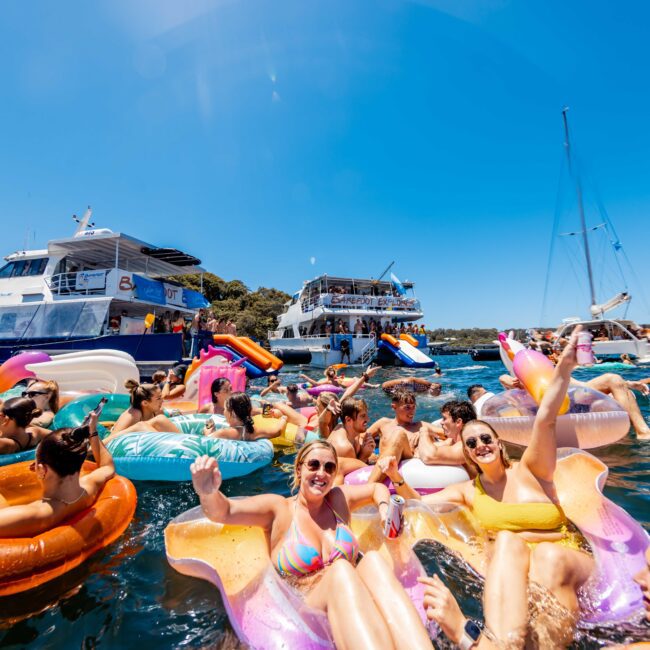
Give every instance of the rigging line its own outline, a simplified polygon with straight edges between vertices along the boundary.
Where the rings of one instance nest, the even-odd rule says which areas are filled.
[[[562,182],[566,163],[564,154],[561,155],[560,172],[558,183],[558,187],[556,197],[555,213],[549,248],[549,251],[547,263],[545,283],[543,295],[542,307],[540,315],[540,323],[544,322],[544,318],[546,314],[546,309],[550,279],[550,269],[553,257],[559,224],[561,211],[562,197]]]

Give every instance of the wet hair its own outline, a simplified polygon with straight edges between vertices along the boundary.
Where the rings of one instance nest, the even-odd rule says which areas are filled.
[[[219,377],[212,381],[211,388],[210,387],[212,402],[216,404],[216,399],[215,394],[220,392],[224,385],[231,383],[229,379],[224,377]]]
[[[37,463],[47,465],[58,475],[62,477],[69,476],[79,472],[88,454],[90,433],[88,425],[75,428],[64,428],[56,430],[44,438],[37,447],[36,456]]]
[[[185,376],[187,372],[187,366],[183,364],[178,364],[171,369],[172,373],[181,380],[181,383],[183,383],[185,379]]]
[[[278,380],[278,376],[273,374],[267,377],[267,385],[270,386],[270,385]]]
[[[464,436],[468,432],[468,428],[474,427],[478,425],[482,425],[488,428],[491,432],[493,436],[499,443],[499,449],[500,457],[504,467],[509,468],[512,466],[512,462],[495,429],[488,423],[482,420],[474,419],[465,425],[462,432],[463,454],[467,465],[473,468],[479,474],[483,473],[479,465],[470,458],[469,453],[465,444]]]
[[[473,420],[476,420],[476,412],[473,405],[467,401],[451,400],[444,403],[441,408],[441,414],[448,413],[453,420],[461,419],[464,425]]]
[[[45,381],[36,379],[29,383],[27,387],[28,389],[36,383],[43,384],[48,392],[48,404],[49,410],[56,414],[60,408],[59,399],[59,384],[54,380]]]
[[[360,412],[368,410],[367,403],[362,399],[351,397],[347,397],[341,403],[341,412],[340,414],[341,420],[345,425],[345,418],[348,417],[354,419],[357,417]]]
[[[297,393],[299,390],[298,385],[294,383],[292,383],[287,386],[287,392],[293,393]]]
[[[467,397],[471,400],[473,396],[477,393],[479,389],[481,389],[485,390],[484,386],[481,384],[473,384],[468,387],[467,392]]]
[[[333,455],[338,469],[338,458],[336,450],[331,443],[323,439],[317,439],[303,446],[299,451],[294,460],[293,477],[291,485],[292,491],[298,489],[300,481],[299,474],[299,467],[303,464],[306,457],[311,451],[318,448],[328,449]]]
[[[329,391],[324,391],[319,393],[316,399],[317,403],[321,405],[324,408],[326,408],[332,400],[338,400],[337,396],[333,393]]]
[[[393,393],[391,403],[395,405],[400,405],[410,403],[416,404],[416,398],[414,393],[403,388],[397,388]]]
[[[41,415],[43,410],[37,408],[34,400],[28,398],[16,397],[7,400],[0,405],[0,411],[6,416],[15,421],[17,426],[23,428],[27,427],[33,419]]]
[[[243,392],[235,392],[226,400],[225,407],[229,410],[243,423],[246,433],[251,434],[254,432],[254,422],[252,416],[252,404],[249,396]]]
[[[130,379],[125,381],[124,385],[130,393],[130,403],[132,407],[138,410],[142,410],[142,402],[151,400],[157,390],[160,390],[158,386],[153,384],[140,384],[134,380]]]
[[[151,377],[152,383],[156,384],[162,382],[166,379],[166,374],[164,370],[156,370]]]
[[[325,376],[329,378],[331,377],[335,378],[337,373],[335,368],[331,367],[329,367],[325,372]]]

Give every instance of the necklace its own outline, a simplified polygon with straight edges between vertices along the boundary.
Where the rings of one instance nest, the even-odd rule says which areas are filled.
[[[85,489],[81,487],[81,492],[78,497],[71,501],[67,501],[59,497],[54,496],[50,497],[42,497],[42,501],[48,501],[55,500],[63,504],[68,505],[72,505],[79,501],[86,493]]]

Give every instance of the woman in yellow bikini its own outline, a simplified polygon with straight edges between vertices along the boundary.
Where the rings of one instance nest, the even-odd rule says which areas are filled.
[[[557,364],[553,378],[544,395],[535,420],[531,441],[518,463],[511,463],[496,432],[486,423],[478,420],[467,423],[462,432],[466,461],[478,472],[476,479],[448,487],[438,493],[422,496],[423,503],[432,504],[451,502],[468,507],[483,526],[495,538],[486,573],[484,604],[486,624],[499,643],[507,643],[509,647],[523,647],[529,623],[528,596],[531,584],[535,583],[551,594],[570,614],[569,619],[575,620],[579,607],[577,591],[588,579],[595,567],[593,558],[579,549],[576,536],[569,531],[569,523],[558,501],[553,476],[555,471],[557,444],[555,433],[555,422],[576,363],[577,327]],[[420,498],[403,481],[393,461],[386,459],[381,461],[400,494],[408,498]],[[563,633],[572,632],[565,616]],[[557,618],[541,623],[552,626],[558,623]],[[557,636],[558,629],[549,632],[551,636]]]

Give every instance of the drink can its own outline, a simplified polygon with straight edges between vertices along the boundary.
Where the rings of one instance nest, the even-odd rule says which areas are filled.
[[[402,531],[404,515],[405,499],[398,495],[391,495],[387,511],[384,532],[385,537],[392,539],[396,538]]]
[[[583,331],[578,334],[577,349],[577,363],[582,366],[589,366],[593,365],[595,361],[593,352],[592,341],[592,334],[588,331]]]

